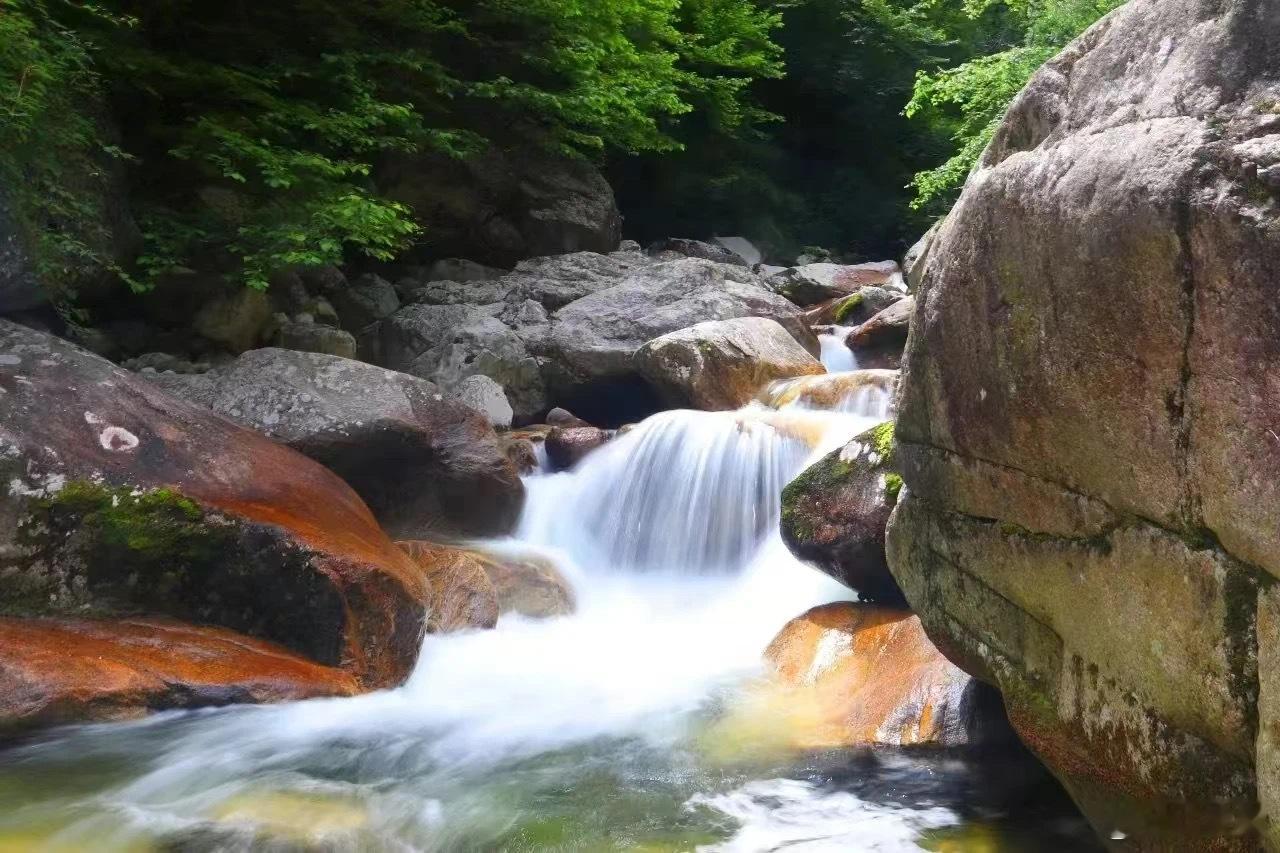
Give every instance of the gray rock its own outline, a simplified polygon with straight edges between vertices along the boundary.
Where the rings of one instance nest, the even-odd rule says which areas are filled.
[[[634,375],[633,355],[640,347],[656,337],[706,321],[755,316],[777,320],[808,352],[818,353],[817,341],[794,306],[769,290],[759,278],[743,267],[690,258],[638,268],[616,286],[591,294],[568,305],[553,316],[549,336],[532,348],[550,362],[551,384],[559,388]]]
[[[313,458],[340,475],[359,493],[384,527],[395,536],[496,535],[508,532],[516,521],[523,499],[523,486],[486,420],[468,407],[448,399],[436,385],[417,378],[344,358],[270,348],[246,352],[232,363],[196,377],[151,377],[163,388],[250,427]]]
[[[851,331],[847,337],[846,344],[857,353],[858,351],[884,347],[896,347],[900,349],[905,345],[908,335],[911,318],[915,310],[915,299],[909,296],[897,300]]]
[[[296,272],[311,294],[332,295],[348,288],[348,282],[346,276],[338,267],[330,265],[325,266],[301,268]]]
[[[558,157],[534,150],[501,152],[493,148],[483,154],[461,160],[443,155],[423,154],[389,156],[379,175],[387,194],[410,205],[426,224],[424,248],[436,257],[464,257],[492,266],[509,266],[523,258],[585,251],[610,252],[618,247],[622,222],[610,186],[598,169],[586,160]]]
[[[400,301],[395,289],[389,282],[377,275],[367,274],[360,277],[347,288],[336,292],[333,296],[335,306],[343,328],[355,333],[392,314],[400,308]]]
[[[508,401],[502,386],[489,377],[478,373],[463,380],[453,389],[451,396],[459,402],[484,416],[492,426],[503,429],[510,428],[513,418],[513,409]]]
[[[908,250],[902,262],[902,270],[906,285],[909,291],[913,292],[918,288],[921,281],[931,248],[943,224],[943,220],[939,220]]]
[[[751,241],[739,236],[730,236],[728,237],[715,237],[714,242],[732,252],[743,259],[749,267],[754,267],[763,261],[763,253]]]
[[[724,264],[728,264],[750,268],[753,265],[742,256],[724,245],[683,238],[668,238],[651,244],[647,251],[650,255],[661,260],[671,260],[681,257],[698,258]]]
[[[1280,843],[1280,716],[1273,604],[1263,592],[1280,576],[1280,383],[1280,198],[1256,176],[1280,160],[1280,16],[1270,0],[1133,0],[1116,10],[1038,72],[1013,104],[928,253],[919,287],[900,400],[898,436],[906,488],[889,529],[890,567],[931,636],[960,666],[1002,688],[1011,720],[1106,838],[1118,831],[1135,850],[1275,849]]]
[[[226,289],[201,306],[192,320],[193,329],[207,339],[222,345],[236,353],[251,349],[262,341],[271,321],[272,311],[270,300],[265,292],[245,287],[237,287],[230,290]]]
[[[555,407],[548,412],[545,419],[546,424],[551,426],[566,427],[591,426],[587,422],[579,418],[569,411],[561,407]]]
[[[495,280],[507,274],[508,270],[487,266],[466,259],[450,258],[437,261],[430,265],[426,272],[426,281],[443,281],[462,282]]]
[[[281,324],[274,336],[275,346],[285,349],[323,354],[353,359],[357,357],[357,341],[350,332],[327,325],[290,321]]]

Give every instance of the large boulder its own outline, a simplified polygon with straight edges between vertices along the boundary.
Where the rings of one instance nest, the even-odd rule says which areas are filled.
[[[357,333],[372,324],[394,313],[400,306],[399,297],[394,287],[380,276],[369,274],[360,277],[348,286],[333,293],[333,302],[344,329],[353,333]]]
[[[309,661],[277,645],[221,628],[198,627],[167,620],[146,619],[100,620],[72,619],[27,619],[0,617],[0,739],[52,725],[139,717],[152,711],[354,695],[360,685],[348,672]]]
[[[787,735],[803,748],[825,749],[873,744],[946,748],[973,746],[997,740],[1004,730],[998,699],[993,703],[985,687],[952,664],[930,642],[916,617],[906,611],[872,605],[843,602],[816,607],[786,624],[764,652],[772,676],[785,690],[782,696],[792,725]]]
[[[509,266],[527,257],[585,251],[610,252],[619,246],[622,221],[611,188],[599,170],[588,161],[527,150],[491,150],[463,159],[436,154],[397,155],[386,160],[377,178],[390,196],[408,204],[425,226],[423,249],[433,257],[461,257],[496,266]]]
[[[898,455],[907,487],[889,529],[889,564],[934,641],[962,667],[1001,688],[1013,723],[1106,837],[1124,838],[1137,850],[1233,850],[1280,845],[1280,721],[1273,588],[1280,575],[1280,448],[1275,421],[1280,398],[1280,195],[1263,177],[1280,162],[1280,18],[1270,0],[1134,0],[1108,16],[1036,75],[1011,108],[928,254],[919,290],[901,397]]]
[[[902,354],[908,337],[910,321],[915,309],[915,297],[908,296],[894,302],[850,331],[846,337],[845,343],[853,353],[859,364],[867,368],[894,369],[900,366]]]
[[[447,398],[437,386],[415,377],[334,356],[269,348],[251,351],[224,366],[198,376],[151,376],[163,388],[255,429],[328,466],[356,490],[388,531],[397,536],[447,535],[495,535],[511,531],[523,503],[523,489],[518,473],[505,455],[487,418],[464,404]]]
[[[781,532],[784,543],[797,558],[808,562],[860,594],[862,600],[900,604],[903,596],[889,569],[885,552],[885,530],[902,485],[894,460],[893,422],[887,422],[864,433],[820,460],[788,484],[782,493]]]
[[[735,251],[720,243],[709,243],[697,240],[684,238],[668,238],[651,244],[647,251],[652,256],[668,260],[680,257],[699,258],[715,262],[751,268],[751,263]]]
[[[106,618],[146,614],[223,627],[278,644],[317,663],[344,668],[366,688],[393,686],[405,678],[416,660],[426,620],[427,587],[420,572],[386,536],[357,494],[329,470],[288,448],[205,409],[169,396],[151,383],[61,340],[0,320],[0,481],[8,484],[0,496],[0,609],[9,616],[89,615]]]
[[[821,349],[798,309],[768,289],[759,277],[742,267],[692,258],[658,263],[635,270],[614,286],[580,298],[554,314],[549,334],[539,349],[551,361],[553,387],[589,385],[636,375],[632,357],[639,348],[656,337],[710,320],[726,320],[741,317],[765,317],[776,321],[815,357]]]
[[[754,399],[761,389],[775,380],[825,373],[825,368],[776,321],[758,316],[706,322],[656,338],[643,346],[635,355],[636,368],[671,404],[712,411],[737,409]]]

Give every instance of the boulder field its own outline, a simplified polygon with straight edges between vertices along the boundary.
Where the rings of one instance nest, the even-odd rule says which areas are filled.
[[[1280,569],[1280,225],[1280,16],[1269,0],[1134,0],[1106,17],[1036,75],[1012,106],[957,203],[924,252],[900,399],[897,457],[906,486],[888,529],[889,566],[932,639],[963,669],[1001,689],[1014,728],[1064,784],[1102,835],[1124,849],[1175,851],[1280,849],[1280,598],[1275,591]]]

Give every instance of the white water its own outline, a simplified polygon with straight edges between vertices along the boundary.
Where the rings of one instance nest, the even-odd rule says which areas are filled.
[[[854,371],[858,369],[857,359],[853,352],[845,343],[847,336],[851,329],[839,326],[833,326],[832,331],[818,336],[821,349],[821,361],[830,374]]]

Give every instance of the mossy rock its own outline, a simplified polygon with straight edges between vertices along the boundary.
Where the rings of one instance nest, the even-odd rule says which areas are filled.
[[[887,422],[865,432],[806,470],[782,491],[781,535],[792,553],[859,592],[864,600],[900,603],[903,596],[889,571],[885,551],[885,528],[903,484],[895,466],[894,423]]]

